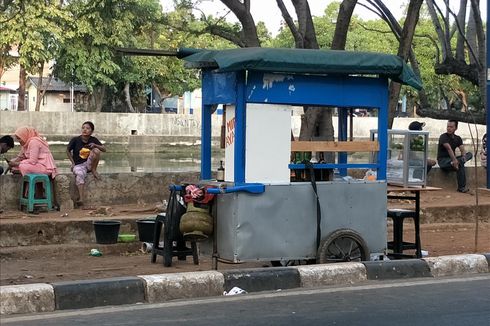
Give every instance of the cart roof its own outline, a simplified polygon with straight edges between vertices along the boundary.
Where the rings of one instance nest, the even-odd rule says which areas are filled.
[[[253,70],[288,73],[323,74],[341,74],[345,75],[360,74],[385,76],[397,82],[411,86],[419,90],[422,89],[422,83],[403,59],[396,55],[368,52],[361,52],[330,50],[271,48],[242,48],[219,50],[197,49],[181,48],[178,56],[186,61],[188,67],[197,68],[216,68],[223,72],[246,70]]]

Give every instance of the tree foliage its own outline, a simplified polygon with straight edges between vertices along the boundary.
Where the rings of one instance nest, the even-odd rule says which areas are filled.
[[[461,94],[465,95],[466,102],[477,114],[477,121],[484,121],[485,60],[483,26],[477,0],[459,0],[460,10],[452,13],[447,2],[426,1],[427,6],[415,7],[412,17],[420,13],[414,32],[413,39],[402,36],[407,17],[397,21],[380,0],[346,0],[330,3],[321,15],[312,16],[307,0],[290,0],[293,10],[289,12],[283,0],[275,0],[283,18],[283,24],[278,35],[273,37],[263,22],[256,22],[250,11],[250,0],[220,0],[228,9],[222,16],[213,16],[200,11],[200,0],[174,0],[174,11],[162,12],[159,0],[42,0],[11,0],[1,2],[0,19],[3,28],[0,37],[0,74],[17,62],[21,64],[21,73],[38,74],[46,62],[54,63],[54,75],[64,80],[84,84],[92,94],[92,108],[101,111],[104,105],[113,106],[115,102],[125,111],[141,111],[146,105],[145,91],[151,85],[163,98],[199,87],[198,71],[184,69],[182,61],[169,57],[131,57],[123,56],[114,51],[114,47],[162,49],[174,49],[179,47],[220,48],[255,46],[316,48],[327,49],[331,48],[358,51],[374,51],[399,54],[407,58],[416,72],[420,74],[425,86],[423,92],[418,93],[407,87],[401,87],[401,95],[407,95],[411,106],[419,105],[418,114],[448,118],[452,116],[464,121]],[[380,19],[366,21],[351,13],[354,6],[365,6],[379,15]],[[411,0],[405,11],[409,18],[410,5],[420,4],[421,0]],[[11,48],[18,48],[19,58],[11,57]],[[231,24],[227,18],[234,14],[239,22]],[[393,92],[393,102],[397,101],[399,96]]]

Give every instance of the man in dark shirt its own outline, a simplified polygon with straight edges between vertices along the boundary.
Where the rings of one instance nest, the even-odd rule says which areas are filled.
[[[472,153],[465,151],[461,137],[457,136],[455,133],[458,127],[458,121],[454,120],[449,120],[447,123],[447,132],[440,136],[438,145],[437,160],[440,168],[447,171],[457,171],[457,178],[458,186],[457,191],[465,193],[470,190],[466,187],[466,180],[464,164],[472,158]],[[457,147],[460,151],[461,155],[456,157],[455,151]]]

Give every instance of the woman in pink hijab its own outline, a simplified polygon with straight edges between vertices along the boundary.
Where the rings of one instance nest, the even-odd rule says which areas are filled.
[[[19,128],[15,131],[14,136],[19,142],[22,147],[18,156],[9,162],[9,166],[14,170],[18,170],[23,175],[32,173],[39,174],[45,174],[49,176],[53,179],[58,174],[54,159],[49,149],[48,143],[42,138],[40,136],[36,129],[25,126]]]

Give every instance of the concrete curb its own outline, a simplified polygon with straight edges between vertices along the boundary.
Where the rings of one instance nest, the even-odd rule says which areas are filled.
[[[145,302],[144,289],[144,284],[142,279],[137,277],[123,277],[119,278],[114,278],[91,280],[79,281],[57,282],[52,284],[54,289],[56,310],[89,308],[93,307],[109,305],[116,305],[140,303]]]
[[[0,286],[0,315],[11,314],[33,313],[46,312],[50,312],[55,310],[55,296],[53,286],[46,284],[37,283],[35,284],[4,286]]]
[[[422,259],[428,263],[431,273],[433,277],[438,277],[459,275],[479,273],[489,273],[489,268],[488,261],[484,255],[472,254],[466,255],[455,255],[427,258]]]
[[[67,282],[58,282],[51,284],[37,284],[6,286],[0,286],[0,315],[44,312],[67,309],[80,309],[100,306],[143,303],[156,303],[179,299],[219,296],[237,286],[248,292],[253,292],[299,288],[308,288],[332,285],[349,285],[369,280],[398,279],[421,277],[435,277],[452,276],[482,273],[490,273],[490,254],[480,254],[456,255],[420,259],[389,261],[379,261],[356,263],[346,263],[275,268],[266,268],[235,270],[163,274]]]
[[[367,271],[367,278],[370,280],[395,279],[421,277],[431,277],[431,271],[427,262],[419,259],[412,260],[402,260],[380,261],[375,261],[363,262]]]

